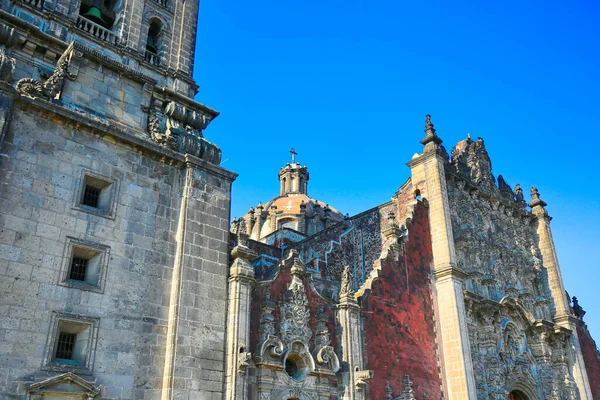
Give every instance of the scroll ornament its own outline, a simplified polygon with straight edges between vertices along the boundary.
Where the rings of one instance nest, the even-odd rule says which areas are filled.
[[[43,83],[33,78],[24,78],[19,80],[16,85],[16,90],[23,95],[32,98],[45,98],[51,100],[58,99],[63,88],[65,78],[74,79],[75,75],[68,70],[73,56],[79,58],[84,55],[80,52],[75,50],[71,45],[63,54],[58,61],[57,66],[52,75]]]
[[[168,147],[175,151],[186,154],[190,154],[211,163],[218,165],[221,159],[221,150],[214,144],[206,140],[203,136],[202,132],[210,122],[212,117],[204,113],[193,110],[189,110],[184,106],[172,101],[165,106],[163,110],[156,110],[150,114],[148,121],[148,131],[152,139],[157,143],[163,146]]]

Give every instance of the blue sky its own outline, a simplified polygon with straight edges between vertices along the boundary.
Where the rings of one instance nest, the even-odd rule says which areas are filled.
[[[299,152],[298,160],[310,168],[309,195],[352,215],[387,201],[410,174],[406,162],[420,149],[425,114],[430,113],[438,133],[448,150],[469,133],[484,138],[493,163],[494,175],[502,174],[512,187],[518,182],[525,188],[537,186],[551,216],[554,237],[567,290],[589,311],[585,318],[592,333],[600,340],[600,300],[600,207],[598,131],[600,51],[600,6],[594,1],[469,2],[332,0],[278,1],[201,0],[194,76],[201,88],[197,100],[222,112],[204,134],[223,149],[223,166],[240,174],[233,187],[232,217],[241,215],[260,201],[267,201],[278,193],[277,171],[288,159],[291,146]]]

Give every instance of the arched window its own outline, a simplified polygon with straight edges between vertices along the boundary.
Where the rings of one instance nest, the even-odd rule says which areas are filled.
[[[288,228],[296,230],[297,228],[297,224],[295,220],[291,218],[286,218],[278,221],[279,229],[286,228]]]
[[[162,35],[162,28],[163,24],[159,19],[153,18],[150,22],[150,24],[147,37],[145,59],[155,65],[159,65],[160,58],[159,57],[159,53]]]

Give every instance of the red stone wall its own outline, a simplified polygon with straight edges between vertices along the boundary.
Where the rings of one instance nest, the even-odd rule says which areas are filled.
[[[585,326],[578,326],[577,331],[583,356],[587,373],[592,393],[594,399],[600,399],[600,358],[598,354],[598,350],[595,342]]]
[[[385,387],[387,381],[393,389],[394,397],[400,395],[403,388],[402,379],[407,373],[413,380],[416,397],[421,399],[424,391],[428,393],[430,399],[441,399],[441,384],[438,372],[438,361],[436,351],[433,308],[429,276],[432,253],[427,209],[419,203],[409,232],[405,255],[397,262],[390,257],[382,262],[381,275],[362,301],[366,344],[367,369],[374,370],[374,376],[369,385],[369,399],[385,399]]]

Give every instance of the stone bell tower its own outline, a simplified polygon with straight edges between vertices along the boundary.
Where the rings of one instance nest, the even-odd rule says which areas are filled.
[[[63,397],[66,386],[72,398],[156,398],[223,398],[223,386],[228,264],[228,237],[231,185],[237,175],[220,167],[221,149],[204,137],[204,130],[219,113],[193,99],[198,87],[192,77],[199,0],[1,0],[0,5],[0,233],[0,335],[2,342],[0,375],[9,377],[0,381],[0,398],[30,398]]]

